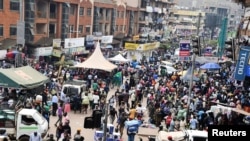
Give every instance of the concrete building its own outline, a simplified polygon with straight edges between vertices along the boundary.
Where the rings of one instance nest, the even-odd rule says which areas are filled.
[[[5,19],[0,21],[0,41],[5,48],[7,44],[7,48],[16,44],[16,40],[20,34],[17,34],[18,26],[18,22],[22,19],[25,23],[25,29],[24,31],[25,43],[31,44],[37,46],[48,46],[52,44],[52,39],[57,38],[63,39],[68,38],[84,37],[95,32],[100,32],[104,35],[115,35],[121,33],[125,36],[128,35],[137,35],[142,27],[148,26],[160,29],[160,24],[168,22],[168,10],[175,4],[174,0],[114,0],[45,0],[0,0],[0,18]]]
[[[170,16],[175,19],[172,22],[174,26],[174,31],[177,35],[184,36],[196,35],[197,34],[199,18],[199,13],[200,15],[200,25],[199,30],[202,30],[204,25],[205,13],[200,11],[196,11],[189,9],[175,8],[177,9],[173,9],[169,12],[171,13]]]
[[[178,2],[178,6],[184,8],[196,10],[200,10],[206,13],[206,19],[208,19],[206,23],[205,21],[205,27],[210,27],[219,28],[221,27],[221,23],[223,19],[223,18],[227,17],[228,19],[228,31],[236,31],[239,24],[240,24],[240,20],[244,12],[244,10],[241,5],[242,4],[237,4],[231,0],[179,0]]]

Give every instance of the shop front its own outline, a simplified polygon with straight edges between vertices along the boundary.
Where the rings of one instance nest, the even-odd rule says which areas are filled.
[[[33,52],[33,55],[36,60],[42,61],[49,62],[51,61],[51,57],[53,49],[53,47],[38,47],[40,48],[35,48]]]
[[[85,38],[67,38],[69,39],[65,39],[64,50],[64,52],[66,56],[70,56],[72,58],[70,59],[75,59],[77,57],[85,57],[85,55],[86,55],[90,52],[86,50],[85,45]]]
[[[145,60],[149,61],[149,59],[152,55],[153,51],[157,49],[158,47],[159,49],[160,43],[161,42],[154,42],[152,43],[139,44],[133,43],[125,43],[125,48],[127,52],[127,59],[141,61],[141,60]]]

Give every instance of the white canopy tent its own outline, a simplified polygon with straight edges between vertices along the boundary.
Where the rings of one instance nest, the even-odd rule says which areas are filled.
[[[108,59],[108,60],[116,62],[122,62],[123,63],[131,61],[125,58],[120,54],[119,54],[113,57]]]
[[[95,50],[89,58],[87,58],[87,60],[74,66],[76,68],[86,68],[93,69],[104,70],[110,72],[116,68],[117,68],[117,65],[114,64],[105,59],[105,58],[102,53],[100,49],[100,44],[101,43],[97,42]]]

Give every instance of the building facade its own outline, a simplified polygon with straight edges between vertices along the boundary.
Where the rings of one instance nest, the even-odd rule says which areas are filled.
[[[0,21],[0,42],[5,42],[9,39],[15,40],[19,38],[17,32],[19,27],[17,26],[19,21],[24,21],[25,25],[24,34],[25,43],[32,44],[38,46],[48,46],[52,44],[52,40],[56,38],[64,39],[67,38],[71,38],[84,37],[95,32],[100,32],[104,35],[115,35],[122,32],[125,35],[135,35],[139,33],[141,27],[148,26],[155,27],[161,24],[163,20],[167,21],[168,9],[175,4],[173,0],[161,0],[157,1],[153,0],[52,0],[0,0],[0,18],[5,20]],[[17,44],[13,41],[13,45]]]

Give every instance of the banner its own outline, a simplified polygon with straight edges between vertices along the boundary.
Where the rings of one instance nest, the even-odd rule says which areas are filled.
[[[79,38],[66,38],[65,41],[64,48],[70,48],[79,47],[83,47],[85,43],[85,38],[83,37]]]
[[[130,50],[136,50],[139,46],[139,44],[131,43],[125,43],[125,49]]]
[[[179,56],[184,56],[182,57],[187,56],[185,57],[190,56],[190,52],[191,48],[190,44],[191,44],[190,40],[181,40],[179,45],[180,49],[179,52]]]
[[[212,56],[213,55],[212,52],[212,47],[206,47],[204,52],[204,56]]]
[[[244,81],[246,75],[248,62],[249,60],[249,52],[250,50],[246,48],[248,47],[244,46],[242,47],[241,47],[238,58],[238,62],[237,62],[235,70],[235,74],[234,76],[236,80],[240,81]]]
[[[57,48],[61,47],[61,39],[53,39],[53,45],[51,46],[55,47],[59,47]]]
[[[113,41],[113,36],[102,36],[101,41],[101,43],[108,44],[112,43]]]

